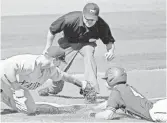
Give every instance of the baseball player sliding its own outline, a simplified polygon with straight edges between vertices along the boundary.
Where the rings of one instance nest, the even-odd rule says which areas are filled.
[[[0,86],[1,92],[1,100],[10,107],[15,110],[21,112],[28,114],[35,114],[38,109],[39,113],[41,109],[42,110],[46,109],[46,106],[40,105],[43,107],[39,107],[39,105],[36,105],[31,95],[30,94],[29,90],[33,90],[39,87],[40,86],[49,79],[51,79],[54,81],[64,80],[65,81],[74,84],[82,89],[84,93],[84,95],[87,100],[91,100],[93,96],[93,90],[89,83],[86,81],[81,81],[70,75],[66,73],[61,71],[57,66],[59,66],[61,62],[65,62],[65,54],[64,50],[59,47],[55,46],[53,46],[48,49],[48,53],[44,55],[37,55],[27,54],[14,56],[7,59],[3,60],[0,61],[0,68],[1,88]],[[52,106],[55,108],[57,107]],[[48,105],[50,104],[45,104]]]
[[[123,109],[129,114],[136,117],[151,121],[167,121],[167,108],[165,108],[167,105],[167,99],[158,100],[158,101],[154,103],[148,100],[133,87],[127,84],[127,74],[123,68],[116,67],[112,67],[107,70],[104,78],[102,78],[106,80],[106,84],[107,86],[111,91],[111,93],[107,101],[104,102],[94,107],[94,111],[90,113],[91,118],[92,117],[104,119],[112,120],[117,109]],[[101,108],[101,112],[96,110],[100,110]]]

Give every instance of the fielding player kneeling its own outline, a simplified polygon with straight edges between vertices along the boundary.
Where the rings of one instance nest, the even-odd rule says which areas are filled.
[[[65,81],[76,85],[80,87],[83,91],[85,98],[89,100],[91,97],[91,99],[96,97],[97,96],[92,96],[93,94],[94,92],[92,88],[89,83],[89,82],[85,81],[81,81],[60,70],[57,66],[59,66],[61,62],[61,61],[65,62],[65,54],[64,50],[58,47],[54,46],[48,49],[48,54],[42,55],[37,55],[27,54],[14,56],[7,59],[3,60],[0,61],[0,70],[1,88],[0,86],[1,92],[1,100],[10,107],[17,111],[23,112],[27,114],[31,114],[36,113],[37,107],[31,95],[30,94],[29,90],[33,90],[37,88],[47,81],[48,79],[52,79],[54,81],[64,80]],[[40,110],[39,107],[38,110]]]
[[[111,91],[111,93],[107,101],[104,102],[92,108],[96,111],[91,112],[90,115],[92,117],[106,119],[110,120],[114,118],[114,113],[115,113],[117,109],[124,109],[127,113],[137,117],[151,121],[167,121],[167,108],[165,108],[167,105],[167,99],[159,100],[158,101],[154,103],[148,100],[142,95],[134,88],[126,83],[127,79],[127,74],[123,68],[116,67],[112,67],[107,70],[104,78],[102,78],[106,80],[106,84],[107,86]],[[100,110],[98,109],[103,109],[103,111],[97,111],[95,110]]]

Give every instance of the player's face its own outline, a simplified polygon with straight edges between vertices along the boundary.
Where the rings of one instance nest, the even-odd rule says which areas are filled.
[[[52,66],[59,66],[61,64],[61,60],[57,58],[54,58],[52,62]]]
[[[88,27],[90,27],[94,26],[97,20],[91,19],[87,19],[83,14],[83,20],[84,24]]]
[[[56,67],[60,65],[61,61],[57,58],[53,58],[48,56],[45,56],[45,58],[44,56],[42,60],[41,58],[41,67],[44,69],[53,67],[57,66]]]
[[[107,76],[109,77],[107,78],[105,84],[108,89],[112,89],[114,87],[112,83],[113,83],[112,80],[113,80],[113,76],[109,75],[111,76]]]

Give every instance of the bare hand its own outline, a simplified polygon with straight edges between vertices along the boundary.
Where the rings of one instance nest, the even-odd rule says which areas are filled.
[[[107,51],[109,52],[105,53],[105,58],[109,61],[111,61],[114,57],[114,52],[112,51]]]

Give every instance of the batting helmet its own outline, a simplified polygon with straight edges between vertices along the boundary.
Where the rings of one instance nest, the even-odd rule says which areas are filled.
[[[125,84],[127,80],[127,74],[124,68],[116,67],[112,67],[110,68],[106,71],[105,76],[101,79],[105,79],[110,87],[112,87],[118,84],[123,83]]]

